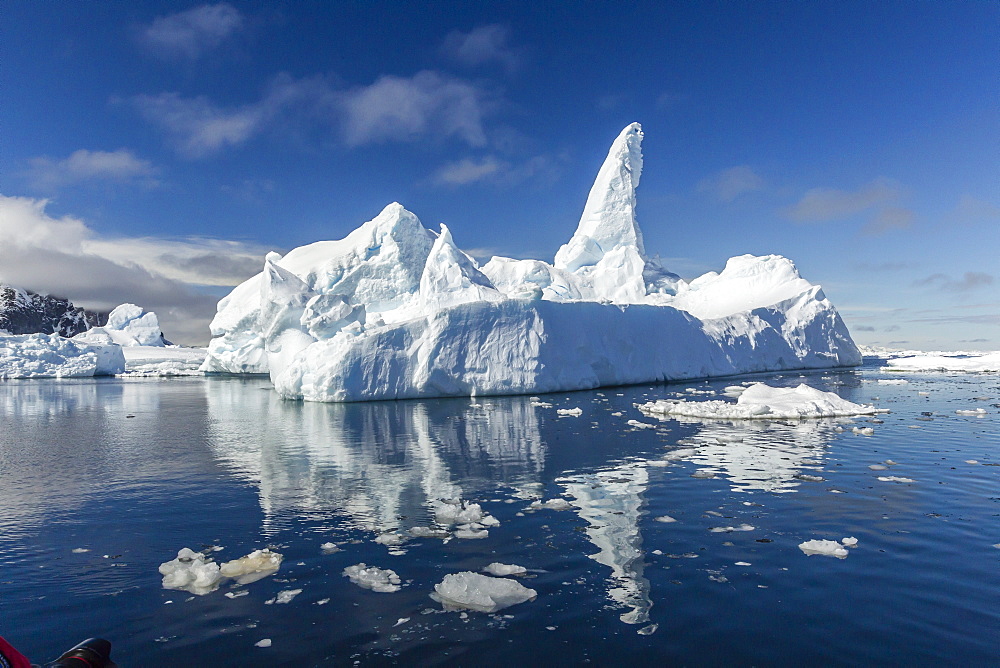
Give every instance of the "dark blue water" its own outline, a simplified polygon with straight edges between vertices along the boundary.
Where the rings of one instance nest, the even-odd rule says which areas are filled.
[[[0,633],[39,663],[90,635],[108,637],[121,666],[334,665],[398,663],[404,665],[629,665],[1000,664],[1000,380],[996,375],[890,374],[862,370],[756,377],[773,385],[807,384],[892,411],[872,419],[740,423],[646,419],[632,404],[695,390],[719,390],[743,379],[545,395],[539,407],[526,397],[325,405],[281,402],[260,379],[78,380],[0,382]],[[285,555],[278,573],[242,587],[229,582],[204,597],[162,588],[157,568],[183,548],[212,548],[222,562],[267,546]],[[494,561],[525,566],[537,599],[492,614],[447,612],[427,596],[446,574],[479,569]],[[502,522],[483,540],[412,539],[395,549],[375,542],[376,535],[429,525],[436,498],[473,500]],[[355,586],[340,572],[358,561],[395,570],[407,586],[383,595]],[[805,555],[797,546],[805,540],[858,538],[846,559]],[[525,511],[533,499],[566,498],[572,509]],[[289,588],[303,590],[289,604],[264,603]],[[956,415],[955,410],[986,408],[984,418]],[[558,417],[556,408],[582,408],[580,417]],[[629,427],[628,419],[657,424],[652,430]],[[873,436],[853,434],[852,426],[873,427]],[[911,483],[878,481],[879,475],[911,479]],[[878,384],[886,378],[907,378],[906,385]],[[878,472],[868,468],[887,460],[897,462]],[[711,532],[747,524],[752,531]],[[319,546],[330,541],[341,551],[326,553]]]

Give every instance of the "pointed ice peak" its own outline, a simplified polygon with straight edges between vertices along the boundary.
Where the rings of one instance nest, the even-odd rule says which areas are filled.
[[[572,239],[557,251],[554,264],[557,268],[573,271],[583,267],[597,264],[608,252],[623,247],[633,247],[641,257],[645,258],[642,236],[635,215],[635,190],[641,177],[642,165],[641,142],[644,134],[639,123],[633,123],[624,128],[612,145],[590,192],[578,227]]]
[[[428,256],[420,281],[420,295],[425,304],[433,304],[440,308],[457,304],[476,301],[498,301],[503,298],[486,275],[481,272],[472,259],[455,245],[450,231],[445,224],[441,224],[441,230]]]

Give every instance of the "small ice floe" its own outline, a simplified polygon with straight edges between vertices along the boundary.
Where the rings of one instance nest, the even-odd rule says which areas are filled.
[[[583,412],[581,408],[577,407],[576,408],[564,409],[557,409],[556,413],[560,416],[568,416],[579,417]]]
[[[674,518],[668,515],[665,515],[654,518],[654,521],[665,523],[673,523],[678,521]]]
[[[565,499],[559,498],[554,498],[543,502],[538,500],[531,503],[528,509],[531,510],[538,510],[545,509],[561,511],[572,509],[572,506]]]
[[[845,417],[874,414],[880,411],[873,406],[857,404],[846,400],[831,392],[826,392],[801,384],[795,388],[771,387],[760,382],[745,388],[735,403],[721,400],[703,401],[675,401],[661,400],[636,405],[645,414],[654,416],[669,415],[679,415],[702,418],[721,419],[803,419],[830,417]]]
[[[446,539],[450,537],[451,533],[448,531],[443,529],[439,529],[423,526],[416,526],[409,529],[411,536],[418,538],[429,538]]]
[[[744,523],[736,527],[729,526],[723,527],[714,527],[709,529],[710,532],[717,533],[745,532],[754,531],[755,527],[749,524]]]
[[[632,419],[627,421],[627,425],[640,429],[650,429],[655,428],[655,425],[647,423],[642,422],[637,420]]]
[[[494,562],[483,568],[482,571],[494,576],[522,575],[527,573],[527,569],[521,566],[496,562]]]
[[[847,547],[855,547],[858,543],[858,539],[854,537],[846,537],[841,540],[842,544]]]
[[[261,550],[256,550],[245,556],[222,564],[219,571],[221,576],[235,579],[240,584],[249,584],[277,572],[284,556],[265,548]]]
[[[329,603],[331,599],[329,598],[325,598],[319,600],[315,602],[315,605],[325,605]]]
[[[737,566],[748,567],[752,565],[751,563],[742,561],[735,562],[736,567]]]
[[[868,466],[869,469],[874,471],[878,471],[887,470],[888,466],[881,464],[873,464]]]
[[[406,537],[400,534],[393,532],[387,532],[379,535],[375,538],[375,542],[387,546],[397,546],[406,542]]]
[[[716,441],[722,444],[740,443],[744,441],[744,436],[736,434],[724,434],[715,437]]]
[[[794,476],[796,479],[809,482],[820,482],[824,481],[824,477],[812,475],[808,474],[800,473]]]
[[[493,518],[483,512],[480,504],[468,502],[460,499],[448,499],[437,502],[434,508],[436,522],[444,526],[473,524],[480,523],[487,525]]]
[[[1000,543],[996,543],[998,544],[994,544],[993,547],[997,549],[1000,549]]]
[[[536,598],[537,592],[513,580],[488,576],[467,571],[445,576],[442,582],[435,585],[435,592],[429,596],[441,603],[447,611],[463,609],[492,613]]]
[[[530,402],[530,406],[534,407],[547,408],[551,408],[553,404],[538,400],[534,400]]]
[[[344,551],[338,545],[332,542],[327,542],[322,544],[321,544],[320,548],[323,554],[332,554],[337,552]]]
[[[977,464],[979,463],[978,460],[972,459],[968,460],[965,460],[965,463],[970,464]]]
[[[342,574],[350,579],[356,585],[381,593],[392,593],[401,589],[401,580],[395,572],[389,569],[381,569],[375,566],[369,567],[363,562],[343,569]]]
[[[224,595],[226,598],[233,599],[249,595],[249,591],[244,589],[239,590],[227,592]]]
[[[265,605],[280,604],[289,604],[298,594],[302,593],[303,589],[291,589],[289,590],[282,590],[273,598],[265,601]]]
[[[255,643],[255,647],[264,648],[271,647],[272,643],[272,639],[266,638]]]
[[[615,411],[617,412],[612,412],[611,415],[615,417],[621,417],[625,414],[619,411]]]
[[[852,430],[853,433],[858,435],[871,436],[874,434],[874,429],[871,427],[853,427]]]
[[[908,478],[904,477],[892,476],[879,476],[877,479],[884,482],[910,483],[914,483],[915,480]]]
[[[829,556],[843,559],[847,557],[849,553],[844,544],[833,540],[814,539],[798,544],[801,551],[808,556],[816,555]],[[856,541],[852,545],[856,544]]]
[[[877,383],[881,385],[901,385],[908,384],[909,381],[905,379],[878,379]]]
[[[393,628],[397,627],[410,621],[410,617],[406,617],[402,618],[398,618],[396,622],[393,626]]]
[[[637,630],[636,633],[640,635],[646,636],[654,634],[658,628],[658,624],[653,623]]]
[[[187,548],[181,548],[174,560],[162,563],[159,567],[159,572],[163,576],[162,585],[164,589],[181,590],[198,595],[205,595],[217,589],[222,578],[219,572],[219,565],[202,554]]]
[[[695,478],[704,479],[710,479],[716,476],[715,472],[708,470],[698,470],[691,474],[691,477]]]
[[[889,459],[885,460],[884,459],[884,464],[888,465],[889,466],[894,466],[898,464],[898,463],[893,460]]]
[[[86,548],[73,548],[72,553],[76,554],[80,554],[89,552],[90,550]]]
[[[473,523],[474,524],[461,525],[457,526],[454,532],[455,538],[462,539],[483,539],[489,537],[489,532],[479,524]]]
[[[982,417],[987,415],[987,410],[982,408],[977,408],[969,410],[960,409],[955,411],[956,414],[962,416],[973,416]]]

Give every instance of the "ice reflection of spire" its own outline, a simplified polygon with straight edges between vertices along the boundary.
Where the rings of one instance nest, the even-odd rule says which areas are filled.
[[[695,446],[694,452],[684,454],[683,459],[697,465],[703,470],[729,478],[733,490],[746,492],[763,491],[779,493],[796,491],[804,470],[821,470],[825,446],[837,435],[838,419],[779,421],[746,420],[740,421],[706,420],[685,417],[676,419],[687,424],[697,424],[700,431],[680,443],[688,447]]]
[[[440,499],[454,499],[492,489],[501,481],[536,481],[545,459],[534,411],[525,400],[503,402],[483,420],[483,409],[458,400],[354,403],[350,404],[305,404],[282,401],[272,393],[256,392],[237,382],[208,382],[206,388],[210,416],[212,448],[218,459],[258,485],[267,524],[295,513],[329,517],[332,512],[349,518],[349,526],[379,533],[405,530],[431,522],[434,502]]]
[[[571,503],[578,509],[578,515],[589,523],[586,534],[599,551],[589,557],[610,568],[612,572],[607,593],[611,599],[632,609],[619,617],[626,624],[641,624],[648,621],[651,605],[649,581],[645,578],[641,535],[639,529],[639,521],[644,501],[642,497],[648,484],[648,470],[643,464],[629,463],[616,468],[559,479],[573,499]]]

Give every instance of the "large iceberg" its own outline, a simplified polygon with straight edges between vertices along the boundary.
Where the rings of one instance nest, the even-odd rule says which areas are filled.
[[[130,302],[118,306],[109,313],[107,325],[94,327],[73,337],[77,340],[104,345],[113,344],[128,347],[142,346],[153,347],[162,347],[168,344],[161,332],[157,316],[154,312],[148,312]]]
[[[647,256],[635,212],[635,189],[642,173],[641,127],[632,123],[615,140],[590,193],[577,231],[556,255],[554,263],[496,257],[481,267],[455,244],[450,230],[442,224],[440,234],[425,229],[415,215],[395,202],[342,240],[318,242],[265,258],[264,271],[240,285],[220,302],[203,371],[221,373],[269,373],[276,389],[284,398],[330,401],[535,393],[789,369],[859,365],[862,358],[839,314],[820,289],[801,278],[792,262],[778,255],[732,257],[721,273],[711,272],[688,283],[664,269],[658,257]]]
[[[54,334],[42,334],[0,336],[0,379],[61,377],[84,377],[119,374],[125,371],[125,360],[120,346],[95,344],[80,342]]]

